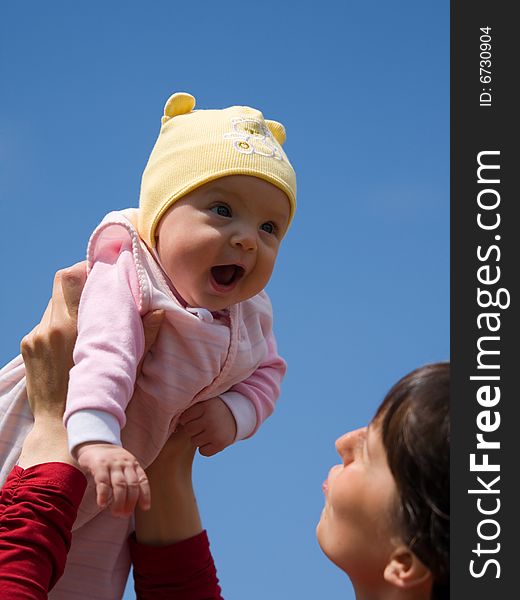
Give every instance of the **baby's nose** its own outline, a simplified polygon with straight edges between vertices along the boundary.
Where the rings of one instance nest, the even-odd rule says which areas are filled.
[[[244,228],[233,235],[231,239],[231,245],[234,247],[240,248],[243,250],[248,252],[256,250],[257,244],[257,237],[255,232],[248,228]]]

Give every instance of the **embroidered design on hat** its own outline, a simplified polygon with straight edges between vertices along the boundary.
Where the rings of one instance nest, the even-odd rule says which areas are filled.
[[[233,140],[233,145],[236,150],[244,154],[256,154],[277,159],[283,161],[283,155],[280,146],[273,136],[266,124],[259,120],[250,118],[236,117],[232,119],[232,132],[224,134],[224,138]]]

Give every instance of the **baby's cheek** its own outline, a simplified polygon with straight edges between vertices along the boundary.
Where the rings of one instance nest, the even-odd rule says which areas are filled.
[[[263,263],[261,271],[261,275],[263,283],[262,290],[266,286],[272,275],[274,271],[276,262],[276,254],[269,256],[267,260]]]
[[[265,273],[260,273],[251,274],[250,280],[247,283],[246,289],[247,297],[250,298],[256,295],[262,291],[266,286],[268,282],[269,278],[265,276]]]
[[[178,251],[173,243],[168,243],[168,239],[165,243],[157,246],[157,256],[164,271],[170,276],[173,271],[175,271],[177,264],[183,259],[179,255]]]

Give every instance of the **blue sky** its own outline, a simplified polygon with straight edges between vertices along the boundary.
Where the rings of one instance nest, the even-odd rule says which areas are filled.
[[[289,366],[277,410],[252,440],[240,443],[211,459],[198,457],[194,472],[204,525],[208,528],[226,600],[354,598],[348,579],[323,557],[313,534],[323,503],[321,484],[335,458],[334,440],[344,432],[368,422],[389,386],[410,369],[449,357],[449,3],[437,0],[284,2],[156,2],[42,2],[4,3],[0,23],[1,74],[0,119],[0,193],[3,225],[0,245],[3,279],[0,311],[2,322],[1,363],[18,353],[19,339],[35,325],[47,302],[55,270],[84,258],[89,233],[108,210],[137,205],[141,173],[157,134],[164,102],[175,90],[192,92],[200,109],[245,104],[260,108],[266,117],[284,122],[287,130],[285,149],[298,173],[298,210],[268,289],[274,305],[277,343]],[[135,597],[129,588],[124,599]]]

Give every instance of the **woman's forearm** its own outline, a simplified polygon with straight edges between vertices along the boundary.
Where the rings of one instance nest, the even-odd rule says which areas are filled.
[[[192,464],[195,449],[182,440],[172,438],[157,460],[147,469],[151,490],[152,503],[149,511],[136,510],[136,537],[138,542],[151,546],[162,546],[175,543],[197,535],[202,531],[202,526],[192,482]]]
[[[75,465],[74,461],[70,455],[68,448],[66,431],[63,425],[61,417],[56,418],[51,416],[46,417],[36,417],[33,428],[25,439],[18,462],[19,467],[26,469],[37,464],[49,462],[60,462]]]
[[[152,496],[151,509],[145,512],[136,510],[136,533],[129,540],[137,600],[222,600],[220,588],[207,535],[203,530],[192,483],[192,466],[196,448],[192,445],[190,437],[180,426],[169,440],[155,461],[147,470]]]
[[[175,502],[165,502],[159,498],[158,489],[152,486],[152,510],[146,511],[136,510],[136,537],[139,542],[152,546],[162,546],[174,543],[192,537],[203,530],[193,491],[187,489],[169,490],[176,498]]]

